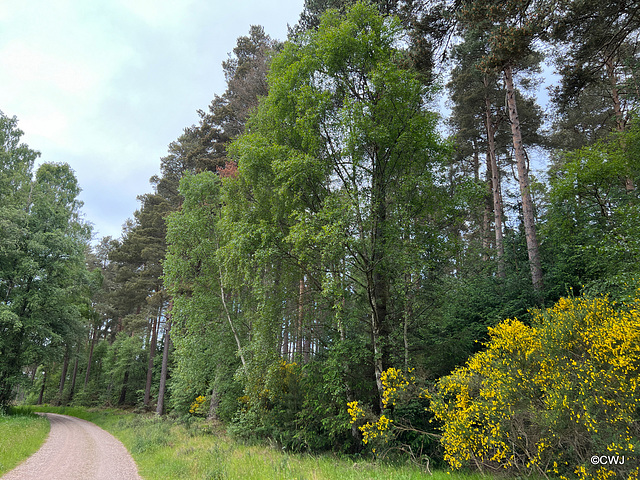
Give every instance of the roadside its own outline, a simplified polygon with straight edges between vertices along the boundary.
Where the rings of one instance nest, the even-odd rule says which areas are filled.
[[[51,426],[49,436],[40,449],[17,467],[3,476],[2,480],[140,480],[135,463],[123,444],[109,433],[92,423],[75,417],[50,413],[46,413]]]
[[[49,433],[49,423],[47,419],[41,416],[35,415],[29,411],[25,410],[11,408],[8,415],[0,415],[0,477],[36,452],[44,442]]]
[[[321,480],[427,480],[489,480],[490,477],[457,473],[448,474],[444,471],[435,471],[432,476],[422,468],[411,464],[386,462],[365,457],[340,457],[329,454],[323,455],[293,454],[272,446],[244,444],[232,439],[221,429],[216,429],[202,419],[196,419],[189,423],[174,421],[169,418],[152,415],[143,415],[114,410],[89,410],[78,408],[61,408],[50,407],[38,409],[80,416],[97,424],[121,440],[130,452],[138,466],[140,476],[146,480],[190,480],[194,478],[274,480],[297,478],[311,478]]]

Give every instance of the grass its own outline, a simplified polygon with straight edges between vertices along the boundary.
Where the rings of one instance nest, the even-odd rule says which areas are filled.
[[[7,415],[0,415],[0,477],[15,467],[38,450],[48,435],[49,429],[49,423],[47,419],[34,414],[27,409],[19,408],[11,408]]]
[[[421,479],[444,480],[480,480],[480,475],[449,474],[435,471],[433,477],[417,466],[390,464],[323,455],[319,456],[292,454],[266,446],[246,445],[231,439],[222,431],[212,431],[210,425],[198,422],[190,427],[167,419],[112,410],[87,410],[78,408],[36,407],[35,411],[47,411],[75,416],[94,422],[121,440],[131,453],[138,466],[140,475],[147,480],[197,479],[288,480],[333,480],[416,480]]]

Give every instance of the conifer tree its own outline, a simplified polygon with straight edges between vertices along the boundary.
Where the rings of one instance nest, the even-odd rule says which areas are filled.
[[[498,71],[502,73],[505,85],[507,106],[512,135],[514,153],[522,202],[523,218],[532,282],[535,291],[541,292],[543,288],[543,276],[538,238],[536,231],[535,213],[530,191],[528,163],[524,148],[514,82],[514,70],[526,59],[528,64],[531,58],[537,55],[533,48],[534,40],[543,36],[550,6],[549,2],[541,1],[532,2],[520,0],[499,1],[489,0],[462,1],[456,14],[462,28],[468,30],[479,29],[487,39],[488,51],[483,60],[481,66],[486,73]]]

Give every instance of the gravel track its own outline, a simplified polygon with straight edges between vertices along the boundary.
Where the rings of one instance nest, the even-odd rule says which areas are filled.
[[[16,468],[3,476],[1,480],[141,480],[135,463],[123,444],[112,435],[90,422],[70,416],[47,413],[51,426],[48,438],[39,450]]]

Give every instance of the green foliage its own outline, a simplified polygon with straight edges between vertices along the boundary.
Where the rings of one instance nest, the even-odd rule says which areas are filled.
[[[608,294],[611,299],[627,301],[640,261],[638,185],[640,178],[640,129],[627,110],[637,98],[637,7],[632,3],[475,0],[450,2],[307,0],[299,27],[281,45],[254,25],[223,64],[227,88],[173,144],[161,162],[162,176],[152,178],[154,193],[140,196],[141,207],[125,225],[121,239],[105,238],[87,253],[88,228],[80,221],[77,183],[68,165],[45,165],[32,172],[38,154],[22,143],[16,119],[0,118],[0,409],[18,393],[29,401],[90,405],[117,404],[150,408],[159,380],[162,345],[168,345],[170,410],[190,428],[144,419],[121,421],[129,446],[157,477],[289,477],[309,473],[295,466],[297,457],[247,447],[237,456],[252,467],[237,467],[235,451],[223,442],[204,441],[200,433],[221,421],[240,439],[266,439],[287,451],[330,451],[388,458],[401,451],[422,465],[456,458],[500,468],[509,461],[499,437],[524,428],[535,450],[519,449],[508,469],[554,471],[549,457],[560,440],[543,437],[553,427],[569,448],[562,461],[589,448],[607,448],[602,429],[584,432],[559,413],[555,420],[539,409],[542,353],[570,360],[540,316],[531,328],[531,305],[551,304],[570,291]],[[525,146],[549,144],[541,135],[542,112],[527,93],[550,25],[561,56],[561,87],[554,91],[556,114],[553,166],[534,183],[526,186],[537,202],[525,215],[537,227],[544,273],[544,290],[533,292],[527,241],[535,237],[524,229],[525,209],[513,179],[512,134],[498,73],[515,71],[522,90],[512,89]],[[470,458],[446,439],[439,447],[421,389],[454,370],[438,384],[459,381],[483,414],[462,426],[465,416],[456,410],[450,421],[464,431]],[[509,384],[519,410],[509,420],[491,410],[479,373],[459,365],[487,359],[498,339],[534,342],[537,353],[483,364],[485,380],[506,369],[524,388]],[[463,37],[453,42],[451,141],[441,140],[433,107],[437,88],[425,85],[435,34],[445,39],[454,31]],[[576,371],[553,379],[575,389],[566,393],[602,426],[591,398],[579,397]],[[343,478],[385,476],[370,466],[346,469],[333,465]],[[494,132],[498,178],[482,166]],[[582,314],[544,313],[568,331]],[[188,439],[174,453],[168,440],[178,429]],[[319,460],[309,476],[330,476]],[[535,344],[544,333],[556,350]],[[486,332],[504,318],[517,318],[524,323],[507,323]],[[523,375],[506,367],[521,360]],[[577,462],[567,469],[558,463],[558,472],[571,475]],[[164,327],[172,324],[173,348]],[[357,415],[351,424],[345,404]],[[528,170],[523,151],[518,166]]]
[[[615,475],[634,479],[638,472],[634,466],[639,444],[640,426],[637,419],[640,337],[639,294],[630,303],[618,305],[605,298],[563,298],[552,308],[537,313],[532,328],[517,320],[508,320],[489,330],[491,335],[485,350],[471,357],[466,365],[439,380],[431,397],[431,408],[442,425],[445,459],[455,468],[467,466],[518,473],[534,472],[583,478],[608,478]],[[625,456],[624,465],[593,466],[588,458],[595,453]]]
[[[494,70],[500,71],[507,65],[514,65],[529,57],[539,56],[534,50],[534,40],[544,36],[547,18],[551,11],[553,3],[547,1],[525,2],[518,0],[499,1],[491,0],[461,1],[456,11],[457,18],[463,28],[468,29],[479,29],[486,38],[488,49],[482,60],[482,68],[487,72]]]
[[[0,148],[0,160],[3,164],[0,185],[2,200],[0,227],[0,341],[0,409],[4,409],[12,398],[17,385],[24,382],[23,366],[60,357],[68,344],[72,343],[80,336],[82,314],[88,302],[88,294],[84,264],[84,254],[90,230],[80,219],[78,195],[80,190],[71,168],[65,164],[42,164],[32,179],[31,170],[37,154],[18,142],[23,132],[17,129],[15,118],[10,120],[1,114],[2,144]]]
[[[359,2],[342,15],[331,9],[323,15],[317,30],[299,34],[272,61],[269,76],[269,93],[249,123],[248,132],[237,140],[230,150],[238,161],[238,177],[224,181],[221,226],[229,243],[222,245],[224,262],[234,268],[228,279],[236,289],[249,289],[242,297],[244,317],[251,320],[253,336],[248,351],[245,392],[251,398],[241,416],[278,426],[291,424],[301,438],[284,443],[304,445],[312,432],[323,426],[305,424],[301,416],[311,408],[326,416],[337,411],[338,394],[322,405],[315,391],[306,398],[271,399],[277,404],[262,403],[261,392],[268,388],[268,373],[281,362],[283,332],[297,323],[306,305],[318,305],[310,309],[328,357],[337,360],[313,371],[312,377],[329,374],[341,387],[342,400],[348,389],[370,389],[383,366],[393,361],[404,311],[410,309],[404,299],[407,291],[419,290],[420,281],[433,276],[434,267],[451,244],[437,222],[456,213],[457,206],[442,186],[442,161],[448,150],[435,132],[435,116],[425,108],[432,92],[421,83],[416,73],[404,66],[404,51],[398,48],[402,29],[396,18],[381,16],[374,7]],[[339,421],[324,420],[334,439]],[[350,379],[349,364],[366,367]],[[365,344],[366,350],[344,348],[350,342]],[[279,402],[288,403],[301,414],[296,416]],[[268,415],[252,409],[267,408]],[[252,420],[250,432],[258,431]],[[420,292],[411,298],[422,299]]]
[[[106,404],[117,405],[134,405],[140,402],[136,386],[144,384],[143,380],[146,370],[146,358],[141,356],[142,346],[142,338],[136,335],[131,335],[124,332],[120,332],[113,343],[108,346],[104,362],[108,381],[107,388],[103,397]]]
[[[170,388],[175,408],[185,414],[196,397],[209,394],[214,390],[220,393],[221,404],[214,413],[225,420],[229,420],[237,407],[238,388],[234,379],[239,363],[236,343],[232,329],[236,321],[233,306],[227,310],[223,302],[224,288],[222,281],[222,261],[218,258],[221,239],[216,225],[220,210],[220,178],[210,172],[204,172],[197,175],[187,175],[180,181],[180,192],[184,198],[183,207],[168,218],[168,252],[164,265],[164,282],[173,300],[172,314],[175,349],[175,367]],[[243,332],[236,332],[239,340],[244,338]],[[233,297],[224,300],[233,305]]]
[[[628,131],[603,141],[564,154],[551,171],[546,218],[542,232],[546,238],[545,253],[549,263],[548,272],[551,288],[549,292],[557,297],[572,289],[578,292],[583,286],[594,287],[598,284],[615,283],[613,278],[626,279],[638,274],[638,256],[640,252],[640,231],[638,227],[639,204],[637,192],[628,190],[627,178],[634,182],[639,178],[636,153],[638,128],[633,124]],[[599,288],[604,293],[612,290]]]

